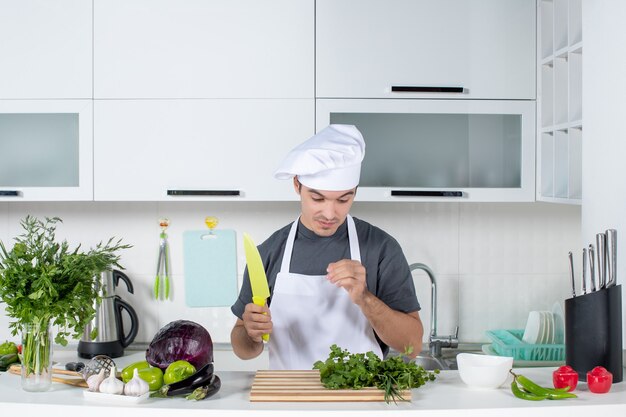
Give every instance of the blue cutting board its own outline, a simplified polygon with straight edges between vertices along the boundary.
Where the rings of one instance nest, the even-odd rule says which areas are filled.
[[[184,258],[185,294],[186,305],[190,307],[210,307],[231,306],[237,298],[236,234],[234,230],[213,230],[213,237],[203,238],[209,234],[208,229],[199,231],[184,231],[183,236]]]

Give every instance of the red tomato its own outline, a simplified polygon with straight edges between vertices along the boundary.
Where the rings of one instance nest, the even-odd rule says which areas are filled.
[[[560,367],[553,372],[553,383],[555,388],[562,388],[569,387],[568,391],[572,391],[576,388],[578,381],[578,373],[571,367],[567,365]]]
[[[18,354],[22,354],[22,346],[23,348],[22,344],[20,344],[17,346],[18,350]]]
[[[610,390],[612,383],[613,377],[611,373],[601,366],[595,366],[591,371],[587,372],[587,383],[590,391],[594,393],[606,393]]]

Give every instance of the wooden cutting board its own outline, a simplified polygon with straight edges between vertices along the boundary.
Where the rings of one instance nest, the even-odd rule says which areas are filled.
[[[318,370],[291,371],[287,370],[278,371],[260,370],[255,373],[250,395],[250,402],[380,402],[384,401],[384,391],[376,388],[365,388],[357,390],[348,389],[332,390],[323,387]],[[411,401],[411,390],[405,390],[400,393],[405,400]]]

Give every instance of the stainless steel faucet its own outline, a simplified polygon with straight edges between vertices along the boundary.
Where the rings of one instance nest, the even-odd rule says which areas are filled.
[[[410,265],[411,272],[415,270],[422,270],[426,272],[431,282],[431,317],[429,341],[429,348],[431,356],[438,358],[442,355],[442,348],[458,348],[458,326],[456,326],[455,335],[438,336],[437,331],[437,288],[435,276],[432,270],[427,265],[420,263],[415,263]]]

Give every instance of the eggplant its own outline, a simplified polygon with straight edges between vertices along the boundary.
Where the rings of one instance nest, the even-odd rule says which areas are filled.
[[[192,393],[197,388],[210,385],[212,380],[214,369],[213,363],[208,363],[195,373],[186,379],[168,385],[164,385],[154,394],[151,396],[162,397],[169,397],[181,395],[186,395]]]
[[[213,375],[211,381],[208,385],[197,388],[190,394],[185,397],[189,400],[194,400],[196,401],[205,399],[210,397],[217,393],[220,389],[221,385],[221,381],[218,375]]]

